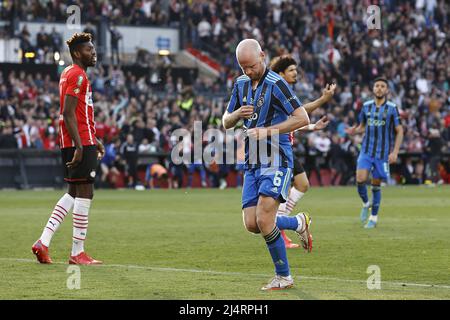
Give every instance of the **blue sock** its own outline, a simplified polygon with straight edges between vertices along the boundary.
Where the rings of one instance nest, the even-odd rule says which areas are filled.
[[[277,227],[281,230],[291,230],[296,231],[298,227],[298,221],[296,217],[295,216],[293,217],[289,216],[277,215],[276,222]]]
[[[285,245],[283,238],[281,236],[279,228],[276,225],[272,232],[265,236],[264,237],[271,256],[275,266],[275,271],[277,275],[284,276],[289,276],[290,274]]]
[[[364,204],[368,202],[368,197],[366,183],[357,183],[357,186],[358,192]]]
[[[372,192],[373,196],[372,201],[372,215],[376,216],[378,213],[381,201],[381,187],[376,185],[372,185]]]

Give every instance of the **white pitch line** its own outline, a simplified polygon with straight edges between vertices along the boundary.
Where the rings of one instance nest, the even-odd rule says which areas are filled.
[[[246,273],[238,272],[228,272],[208,270],[175,268],[159,267],[132,265],[108,264],[91,266],[95,268],[101,267],[105,268],[106,267],[130,269],[136,269],[167,272],[180,272],[195,273],[230,276],[234,275],[239,276],[266,277],[274,276],[267,274]],[[441,289],[450,289],[450,285],[421,284],[396,281],[381,281],[382,285],[402,286],[438,288]],[[366,284],[367,280],[362,280],[346,279],[331,277],[305,276],[294,276],[298,279],[325,281],[348,282]],[[0,258],[0,261],[22,262],[27,263],[37,263],[37,261],[33,259],[9,258]],[[69,265],[65,262],[53,262],[53,264],[62,265]]]

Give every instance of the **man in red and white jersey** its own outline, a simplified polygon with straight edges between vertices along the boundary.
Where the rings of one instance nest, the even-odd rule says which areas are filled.
[[[86,74],[86,68],[96,66],[96,51],[92,42],[91,35],[87,33],[76,33],[66,42],[69,48],[73,63],[62,72],[60,79],[60,106],[59,139],[64,170],[64,179],[69,185],[69,191],[62,196],[54,208],[41,236],[31,248],[40,263],[52,263],[48,250],[52,237],[61,224],[68,213],[73,210],[73,239],[72,252],[69,260],[69,264],[99,264],[103,262],[93,259],[84,252],[84,242],[86,238],[88,225],[88,215],[93,197],[93,184],[99,159],[103,157],[105,151],[102,143],[96,139],[95,132],[94,111],[91,86]]]

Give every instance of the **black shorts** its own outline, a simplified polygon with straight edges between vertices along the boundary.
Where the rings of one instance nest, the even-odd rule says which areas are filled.
[[[298,159],[294,158],[293,160],[294,164],[293,177],[297,176],[296,175],[304,173],[305,171],[302,165]]]
[[[62,162],[64,173],[64,179],[67,183],[74,184],[93,183],[95,179],[98,162],[97,157],[97,145],[93,145],[89,146],[83,146],[83,154],[82,161],[76,167],[72,168],[67,168],[66,163],[72,161],[75,150],[75,147],[61,149]]]

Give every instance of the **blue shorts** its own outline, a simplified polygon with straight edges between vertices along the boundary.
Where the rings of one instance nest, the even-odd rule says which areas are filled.
[[[243,209],[247,207],[256,206],[260,195],[263,195],[271,197],[283,203],[287,200],[289,190],[292,176],[292,169],[281,167],[273,167],[269,168],[264,168],[250,169],[245,171],[242,195],[242,207]]]
[[[360,153],[357,162],[357,170],[361,169],[365,169],[372,173],[372,177],[375,179],[387,180],[390,174],[390,170],[388,161],[379,159],[373,158],[364,153]]]

